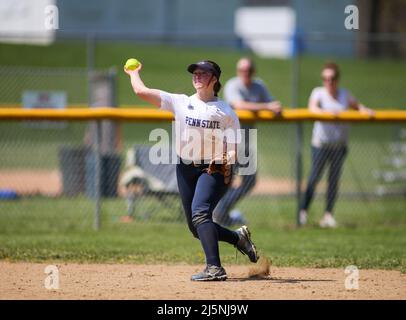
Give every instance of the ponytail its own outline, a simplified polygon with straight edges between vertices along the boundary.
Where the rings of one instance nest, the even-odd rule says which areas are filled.
[[[214,85],[213,90],[214,88],[214,94],[217,98],[218,97],[218,93],[221,89],[222,86],[220,82],[219,81],[218,79],[217,81]]]

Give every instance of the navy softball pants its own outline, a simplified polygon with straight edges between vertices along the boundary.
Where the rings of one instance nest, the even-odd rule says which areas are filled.
[[[216,221],[223,225],[227,225],[231,223],[231,219],[229,215],[231,209],[235,206],[237,202],[250,192],[254,187],[256,183],[256,179],[257,177],[256,173],[252,175],[241,175],[241,182],[240,186],[236,187],[230,187],[230,188],[214,210],[214,213]]]
[[[221,262],[219,256],[218,241],[223,241],[235,245],[238,241],[238,234],[213,222],[212,215],[214,209],[221,198],[227,190],[228,186],[224,182],[224,176],[218,173],[210,175],[204,170],[209,166],[206,164],[196,166],[192,164],[186,164],[181,161],[176,167],[177,181],[182,203],[189,228],[193,235],[200,240],[206,256],[206,264],[221,266]]]
[[[312,166],[310,175],[304,197],[300,209],[307,210],[313,198],[316,186],[320,179],[327,163],[329,163],[328,186],[326,197],[326,211],[332,213],[338,192],[339,184],[339,180],[347,151],[347,146],[329,146],[320,148],[312,147]]]

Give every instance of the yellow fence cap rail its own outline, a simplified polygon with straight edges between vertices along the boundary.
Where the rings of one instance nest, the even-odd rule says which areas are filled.
[[[90,108],[45,109],[30,109],[16,108],[10,105],[10,107],[0,108],[0,120],[85,120],[89,120],[108,119],[120,121],[170,121],[174,119],[172,113],[156,109],[133,107],[135,108],[110,108],[106,107]],[[372,116],[355,111],[345,111],[336,116],[324,114],[318,114],[312,113],[307,109],[284,109],[281,115],[277,116],[271,111],[260,111],[256,112],[241,110],[236,112],[241,121],[283,121],[347,121],[351,122],[390,121],[406,121],[406,110],[376,110],[374,115]]]

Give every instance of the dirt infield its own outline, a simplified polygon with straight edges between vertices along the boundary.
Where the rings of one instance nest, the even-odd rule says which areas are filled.
[[[14,190],[19,194],[23,196],[40,195],[55,197],[59,196],[63,193],[62,180],[62,174],[57,170],[41,170],[17,169],[15,170],[0,170],[0,189],[10,189]],[[263,177],[258,180],[252,192],[253,195],[282,194],[286,194],[294,192],[295,188],[295,180],[275,178],[267,177]],[[240,179],[236,178],[234,181],[235,185],[239,185]],[[122,190],[118,190],[120,196],[124,197],[125,195]],[[320,185],[324,185],[322,181]]]
[[[14,170],[0,170],[0,188],[15,190],[19,195],[34,195],[57,196],[61,194],[62,190],[61,173],[57,170],[27,170],[18,169]]]
[[[230,279],[224,282],[198,283],[189,281],[190,275],[201,270],[203,266],[175,265],[75,264],[71,263],[58,264],[59,280],[59,290],[50,290],[45,288],[49,276],[45,272],[46,264],[0,262],[0,299],[158,299],[190,300],[197,299],[233,299],[237,300],[258,299],[406,299],[406,275],[396,271],[372,270],[359,270],[359,290],[346,290],[344,284],[347,276],[342,269],[279,268],[272,267],[270,276],[259,279],[248,279],[249,266],[225,266]]]

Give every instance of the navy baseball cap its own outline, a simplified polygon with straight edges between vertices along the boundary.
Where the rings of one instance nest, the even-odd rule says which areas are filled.
[[[219,79],[221,74],[221,70],[219,66],[214,62],[209,60],[206,60],[202,61],[189,65],[187,69],[190,73],[192,73],[198,68],[210,72]]]

